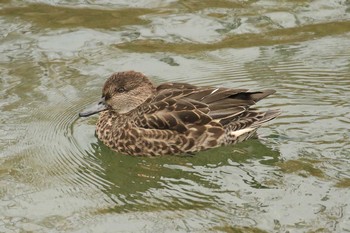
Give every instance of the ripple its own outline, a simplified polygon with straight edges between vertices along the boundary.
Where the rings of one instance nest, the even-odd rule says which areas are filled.
[[[47,171],[50,176],[57,178],[67,185],[78,186],[91,188],[99,190],[107,187],[111,184],[96,174],[103,173],[103,169],[99,165],[94,156],[92,148],[79,144],[74,135],[75,126],[77,121],[77,115],[80,110],[82,105],[84,106],[89,104],[89,99],[84,102],[65,101],[53,106],[46,106],[45,109],[39,109],[36,114],[32,114],[34,119],[41,119],[32,125],[33,130],[31,131],[32,139],[40,143],[41,151],[35,154],[35,161],[40,163]]]
[[[154,9],[146,8],[135,8],[131,10],[126,8],[113,9],[89,8],[76,8],[64,6],[57,6],[49,4],[35,3],[20,7],[16,6],[8,7],[0,10],[1,14],[8,17],[17,17],[23,19],[21,20],[32,22],[43,28],[72,28],[76,27],[97,28],[108,28],[119,27],[129,25],[141,25],[148,22],[138,17],[147,14],[154,13]],[[94,17],[100,18],[98,20],[90,20]],[[117,20],[122,18],[125,20]]]

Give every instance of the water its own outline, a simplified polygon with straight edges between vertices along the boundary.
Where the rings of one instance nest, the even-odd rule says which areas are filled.
[[[349,150],[350,128],[350,10],[349,1],[191,1],[73,1],[2,1],[0,8],[0,196],[0,232],[246,232],[350,232],[349,190],[350,182]],[[259,103],[260,108],[280,108],[283,112],[282,116],[260,129],[260,139],[203,152],[191,157],[135,158],[114,153],[98,141],[94,135],[96,117],[81,119],[77,117],[78,112],[99,98],[104,81],[114,71],[132,70],[143,72],[155,82],[178,81],[201,85],[211,85],[255,89],[274,88],[278,93]]]

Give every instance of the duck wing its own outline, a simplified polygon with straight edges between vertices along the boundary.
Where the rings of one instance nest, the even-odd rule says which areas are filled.
[[[261,113],[249,108],[252,105],[276,91],[272,90],[267,90],[256,92],[250,92],[246,89],[236,89],[208,87],[197,87],[193,85],[182,83],[166,83],[157,87],[157,92],[155,96],[147,101],[137,109],[138,113],[133,115],[138,116],[135,121],[140,127],[154,129],[166,129],[178,131],[180,133],[184,133],[190,128],[198,128],[199,131],[208,130],[209,127],[218,134],[223,134],[225,127],[233,122],[238,120],[243,116],[251,118],[250,122],[244,122],[251,124],[262,119],[258,117]],[[235,128],[239,128],[241,124],[236,124]]]

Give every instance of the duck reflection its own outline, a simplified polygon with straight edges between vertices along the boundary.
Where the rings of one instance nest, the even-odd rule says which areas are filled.
[[[107,185],[102,190],[115,205],[105,211],[124,212],[136,210],[174,210],[214,207],[223,201],[219,194],[227,192],[231,195],[238,195],[240,189],[247,188],[253,189],[269,187],[257,182],[254,176],[244,168],[252,163],[260,164],[262,168],[266,166],[270,168],[279,160],[279,152],[272,150],[257,140],[252,140],[239,145],[222,147],[202,152],[194,156],[135,157],[116,153],[99,141],[91,144],[92,152],[88,154],[94,161],[100,165],[100,170],[95,170],[96,175],[105,180]]]

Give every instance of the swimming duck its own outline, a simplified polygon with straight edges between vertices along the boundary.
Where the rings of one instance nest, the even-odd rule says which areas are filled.
[[[100,112],[95,134],[105,145],[118,152],[131,155],[141,155],[148,156],[178,154],[192,154],[199,151],[230,144],[234,144],[249,139],[263,123],[270,121],[280,114],[279,110],[260,111],[249,107],[260,100],[274,93],[274,90],[267,90],[250,92],[246,89],[235,89],[220,87],[200,87],[184,83],[165,83],[155,87],[149,79],[141,73],[132,71],[115,73],[107,79],[103,87],[101,100],[96,104],[79,113],[79,117],[86,117]]]

